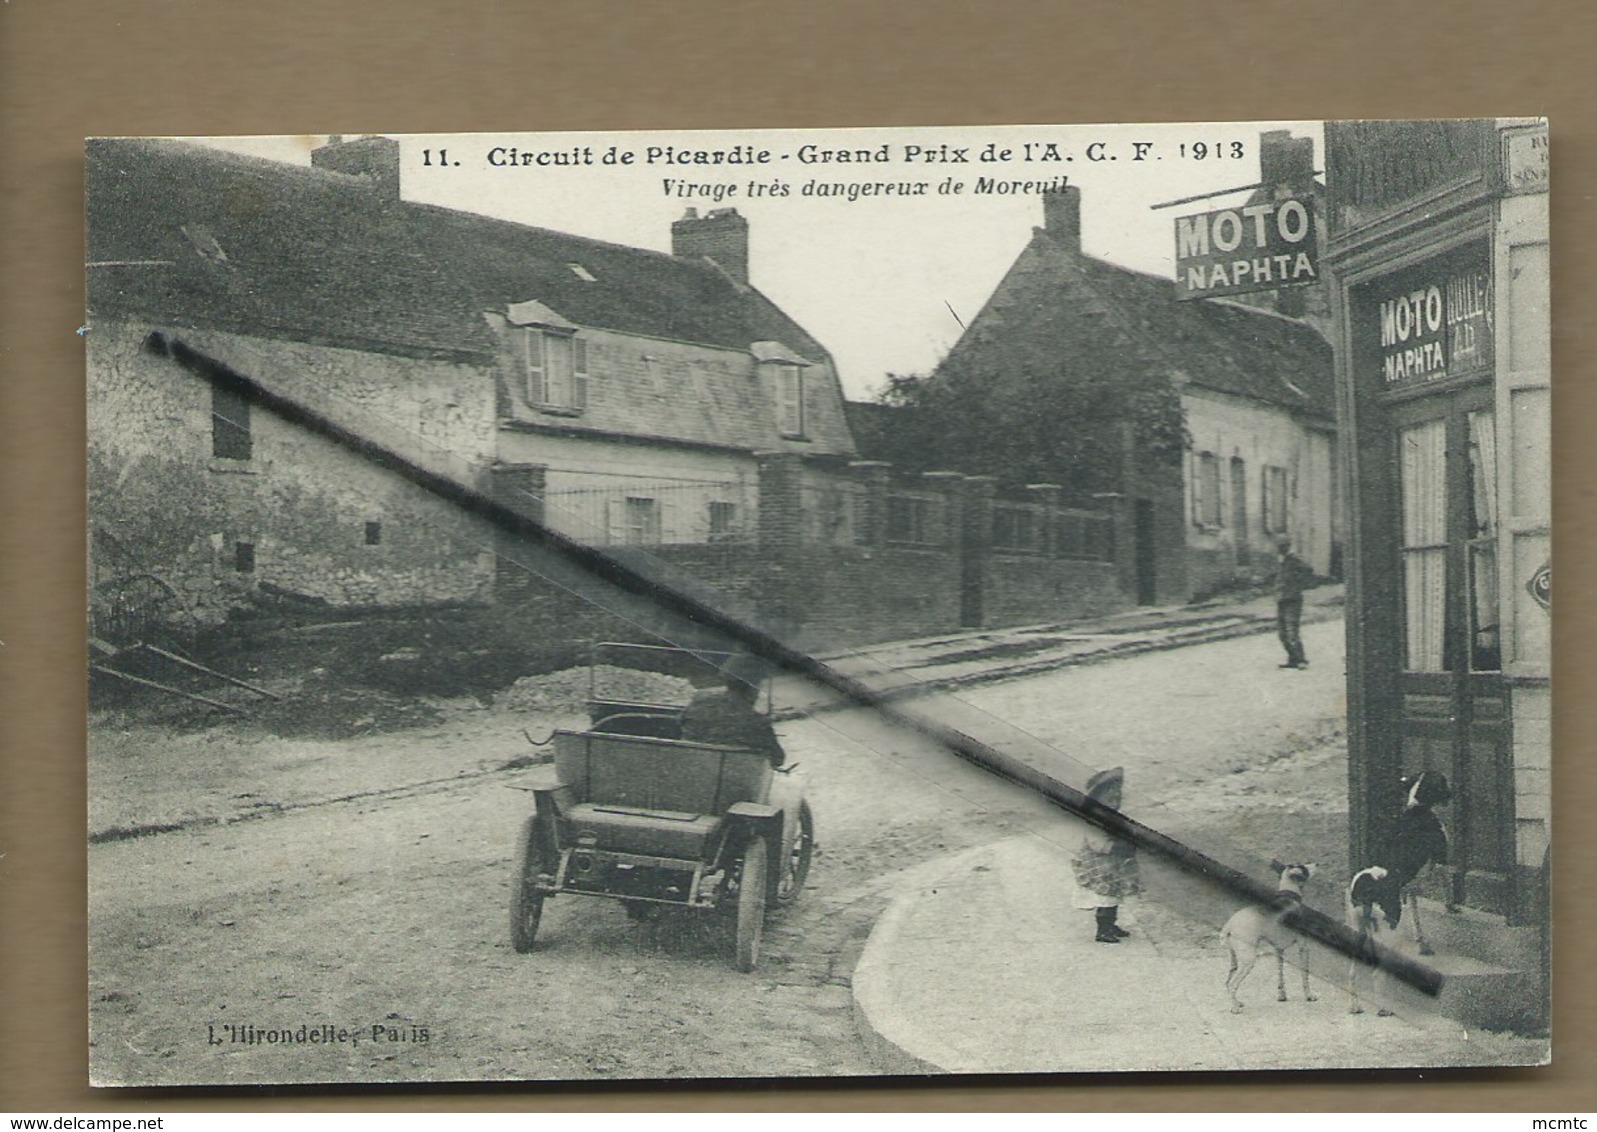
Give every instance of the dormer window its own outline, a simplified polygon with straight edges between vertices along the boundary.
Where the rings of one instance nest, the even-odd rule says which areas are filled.
[[[588,356],[587,341],[575,333],[534,326],[517,328],[518,350],[525,379],[525,398],[532,407],[551,412],[579,413],[587,408]]]
[[[811,363],[779,342],[761,341],[752,344],[750,350],[756,361],[760,379],[775,410],[775,421],[779,435],[783,438],[801,440],[806,438],[806,404],[804,372]]]
[[[575,262],[568,262],[567,266],[578,278],[585,282],[597,282],[596,277],[587,269],[582,264]]]

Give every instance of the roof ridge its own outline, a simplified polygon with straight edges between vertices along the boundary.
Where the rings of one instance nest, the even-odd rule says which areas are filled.
[[[344,188],[370,187],[368,179],[358,174],[350,174],[309,164],[301,164],[204,144],[188,137],[166,136],[110,136],[91,138],[87,141],[111,143],[122,146],[136,146],[153,152],[187,160],[198,159],[254,173],[265,174],[284,179],[301,179]]]
[[[401,198],[400,203],[411,209],[434,212],[507,226],[521,231],[539,233],[607,249],[643,255],[676,264],[688,266],[699,272],[719,278],[724,277],[724,272],[713,269],[707,264],[692,258],[678,256],[673,253],[561,230],[469,210]]]

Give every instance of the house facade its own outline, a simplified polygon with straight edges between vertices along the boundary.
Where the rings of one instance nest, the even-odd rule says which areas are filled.
[[[748,282],[748,223],[732,209],[684,217],[673,225],[673,255],[626,247],[402,200],[397,142],[367,137],[323,147],[307,169],[159,140],[91,141],[87,155],[89,482],[96,606],[108,616],[137,601],[157,601],[171,618],[204,625],[261,595],[353,608],[496,600],[530,584],[525,570],[507,569],[503,535],[371,462],[230,394],[207,373],[237,372],[296,404],[454,481],[514,503],[560,532],[596,546],[703,547],[752,543],[758,538],[761,460],[777,455],[845,463],[854,454],[831,356]]]
[[[1069,186],[1044,198],[1045,221],[945,360],[941,374],[960,374],[989,390],[1034,379],[1042,359],[1046,381],[1140,391],[1128,398],[1120,451],[1101,462],[1091,494],[1115,511],[1122,587],[1142,603],[1178,603],[1271,573],[1277,539],[1289,536],[1318,574],[1333,574],[1340,558],[1330,346],[1310,322],[1272,310],[1216,298],[1177,302],[1174,283],[1086,256],[1081,249],[1079,188]],[[1138,434],[1138,400],[1171,390],[1177,395],[1189,442],[1178,451],[1154,452]]]

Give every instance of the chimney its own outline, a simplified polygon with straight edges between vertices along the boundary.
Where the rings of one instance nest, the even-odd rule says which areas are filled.
[[[1078,186],[1066,184],[1060,190],[1043,193],[1044,221],[1044,231],[1057,242],[1075,252],[1081,252],[1081,191]]]
[[[701,218],[695,208],[689,208],[681,219],[674,221],[671,228],[673,256],[694,259],[709,257],[738,283],[747,283],[749,276],[748,222],[733,208],[712,209]]]
[[[1260,181],[1267,193],[1283,188],[1288,194],[1301,194],[1311,191],[1314,178],[1314,163],[1313,142],[1311,138],[1293,138],[1289,130],[1276,130],[1260,133]]]
[[[327,144],[312,151],[311,158],[313,167],[339,173],[364,177],[388,199],[398,199],[400,195],[400,157],[398,141],[378,136],[359,137],[346,141],[339,135],[331,135]]]

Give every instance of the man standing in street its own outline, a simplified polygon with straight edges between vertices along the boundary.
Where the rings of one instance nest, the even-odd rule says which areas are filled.
[[[1299,669],[1308,667],[1300,632],[1303,604],[1303,593],[1313,579],[1313,569],[1291,551],[1291,540],[1285,536],[1278,540],[1279,564],[1276,584],[1278,635],[1286,651],[1287,659],[1280,667],[1290,669]]]

